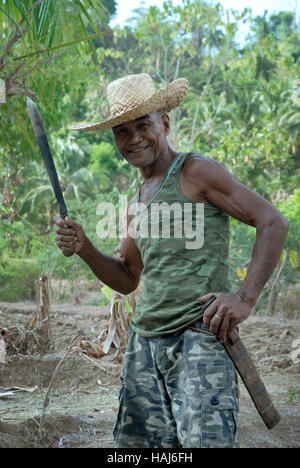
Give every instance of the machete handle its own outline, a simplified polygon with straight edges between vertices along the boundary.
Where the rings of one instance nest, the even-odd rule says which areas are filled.
[[[66,247],[62,247],[61,249],[64,255],[64,256],[68,257],[72,256],[75,252],[75,248],[71,247],[70,248]]]
[[[214,302],[217,297],[213,295],[213,296],[210,297],[202,306],[202,310],[204,311]]]
[[[75,252],[75,246],[71,246],[73,247],[61,247],[61,249],[64,255],[68,257],[72,256]],[[67,212],[63,213],[60,213],[61,218],[64,219],[68,216]],[[67,225],[68,229],[72,229],[68,226]]]
[[[234,345],[239,339],[240,341],[240,339],[237,329],[235,329],[232,333],[230,337],[227,340],[227,341],[230,345]]]

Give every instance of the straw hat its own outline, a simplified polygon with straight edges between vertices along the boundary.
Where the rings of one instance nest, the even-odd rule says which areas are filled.
[[[144,73],[135,75],[129,75],[112,82],[107,86],[107,97],[109,105],[109,115],[105,121],[98,123],[89,123],[77,124],[71,127],[71,130],[85,131],[85,132],[111,128],[136,119],[143,116],[159,110],[167,112],[178,106],[185,96],[188,88],[188,82],[185,78],[178,79],[170,83],[164,88],[156,91],[150,75]]]

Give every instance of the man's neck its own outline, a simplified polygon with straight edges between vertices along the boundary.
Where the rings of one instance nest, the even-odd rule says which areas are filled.
[[[151,183],[155,179],[163,177],[169,167],[178,154],[169,147],[168,147],[166,151],[160,155],[155,161],[155,162],[148,166],[141,168],[140,170],[142,177],[146,183]]]

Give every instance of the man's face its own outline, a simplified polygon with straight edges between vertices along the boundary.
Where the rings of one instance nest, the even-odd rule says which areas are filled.
[[[152,164],[168,149],[167,136],[169,133],[169,117],[166,115],[162,116],[161,112],[155,112],[133,121],[127,122],[119,126],[113,128],[114,137],[119,151],[130,164],[138,168],[146,167]]]

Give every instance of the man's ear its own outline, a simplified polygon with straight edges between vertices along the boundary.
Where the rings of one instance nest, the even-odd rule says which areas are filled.
[[[166,135],[169,135],[170,133],[170,119],[167,113],[163,113],[162,116],[162,120],[166,133]]]

